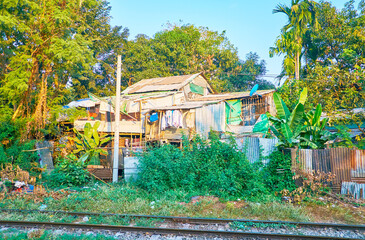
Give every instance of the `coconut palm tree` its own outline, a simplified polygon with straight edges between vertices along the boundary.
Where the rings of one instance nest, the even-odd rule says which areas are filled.
[[[288,18],[288,23],[282,28],[282,32],[275,43],[275,47],[270,50],[271,55],[284,53],[286,56],[284,60],[284,65],[286,66],[294,61],[295,75],[295,79],[298,80],[300,72],[300,60],[303,43],[303,38],[305,34],[308,30],[310,26],[317,27],[318,23],[316,19],[316,9],[315,11],[316,2],[311,0],[292,0],[290,7],[284,4],[278,4],[272,13],[284,13]]]

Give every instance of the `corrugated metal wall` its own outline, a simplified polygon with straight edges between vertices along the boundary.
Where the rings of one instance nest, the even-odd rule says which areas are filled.
[[[266,157],[272,153],[276,148],[276,144],[279,143],[277,139],[258,138],[248,137],[243,137],[241,138],[236,138],[236,142],[239,149],[245,152],[247,157],[250,162],[250,163],[254,163],[260,160],[260,149],[261,147],[263,157]],[[264,158],[262,160],[265,165],[268,161]]]
[[[340,190],[343,182],[354,182],[365,183],[365,150],[361,150],[345,148],[332,148],[330,149],[320,149],[316,150],[306,149],[291,149],[292,160],[293,162],[293,167],[308,171],[319,171],[327,173],[331,173],[335,174],[335,178],[333,182],[333,188],[336,192]]]
[[[353,178],[360,178],[365,180],[365,150],[355,150],[353,154],[354,154],[351,165],[352,165],[352,169],[351,174]]]
[[[224,132],[225,130],[225,104],[226,103],[222,102],[221,103],[208,105],[196,109],[196,115],[195,119],[196,123],[196,129],[197,133],[201,134],[202,136],[207,137],[210,130],[218,131],[220,132]]]

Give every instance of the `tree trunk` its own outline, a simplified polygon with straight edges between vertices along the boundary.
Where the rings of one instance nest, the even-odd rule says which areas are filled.
[[[296,52],[295,61],[295,79],[298,81],[300,77],[300,51],[298,51]]]
[[[52,68],[51,66],[48,66],[45,72],[42,77],[41,82],[41,86],[40,91],[38,97],[38,101],[34,115],[32,121],[29,121],[27,125],[27,133],[28,137],[32,136],[33,135],[38,139],[42,137],[41,134],[40,129],[44,129],[46,121],[47,115],[47,80],[49,75],[50,75]]]
[[[30,95],[32,91],[33,87],[33,83],[34,83],[36,79],[36,75],[37,75],[39,71],[38,66],[39,68],[38,61],[37,61],[33,59],[33,66],[31,72],[31,74],[28,81],[28,88],[25,92],[17,108],[12,117],[12,120],[14,120],[20,115],[24,114],[24,109],[22,108],[25,108],[27,116],[29,117],[29,109]]]

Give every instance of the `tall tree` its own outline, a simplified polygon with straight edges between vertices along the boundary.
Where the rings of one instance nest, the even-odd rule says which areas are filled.
[[[241,61],[237,62],[237,68],[240,70],[235,74],[227,76],[230,87],[226,90],[235,91],[246,91],[251,89],[256,84],[258,84],[260,90],[269,89],[274,89],[275,85],[267,80],[263,79],[263,76],[266,72],[266,64],[264,60],[260,60],[260,58],[257,53],[250,52],[246,55],[246,59]]]
[[[109,8],[104,0],[72,0],[66,1],[46,0],[9,0],[0,2],[0,68],[5,71],[0,80],[0,92],[10,106],[14,106],[13,118],[22,117],[30,118],[28,125],[28,133],[39,136],[39,129],[44,128],[48,112],[49,98],[62,104],[62,96],[71,94],[72,90],[66,86],[71,86],[79,81],[87,81],[96,63],[98,63],[97,54],[98,49],[97,45],[105,35],[99,33],[108,32],[113,32],[108,25]]]
[[[223,72],[228,72],[233,73],[237,71],[236,66],[238,59],[237,51],[225,36],[225,32],[220,33],[212,31],[203,27],[197,27],[189,24],[180,26],[171,25],[166,29],[155,34],[154,38],[149,38],[144,35],[139,35],[134,41],[128,42],[124,51],[124,65],[126,70],[123,74],[124,84],[130,84],[145,78],[160,77],[164,76],[190,74],[198,72],[202,72],[210,79],[213,86],[217,91],[223,91],[226,86],[226,82],[220,78]]]
[[[275,43],[275,47],[271,48],[270,55],[279,54],[283,53],[286,54],[284,62],[284,70],[291,69],[290,65],[294,62],[295,74],[295,79],[299,81],[300,73],[300,66],[301,56],[303,45],[303,38],[308,30],[310,26],[317,26],[316,13],[315,8],[316,2],[309,0],[292,0],[290,7],[284,4],[278,4],[276,8],[273,11],[273,13],[281,13],[285,14],[288,18],[288,23],[282,28],[282,32]],[[288,71],[286,74],[290,74]]]
[[[328,2],[322,2],[315,7],[318,14],[318,20],[320,28],[315,29],[312,26],[303,39],[304,46],[303,51],[307,64],[303,69],[303,77],[300,82],[300,87],[308,87],[308,102],[310,107],[317,105],[319,102],[323,107],[323,111],[329,116],[333,122],[340,120],[346,123],[356,124],[359,130],[365,134],[365,130],[363,126],[365,121],[365,114],[361,111],[365,106],[365,1],[361,0],[357,9],[354,4],[356,2],[352,0],[345,4],[344,9],[338,9]],[[294,84],[289,84],[281,89],[286,102],[290,104],[295,96],[297,91],[293,91],[297,86]]]

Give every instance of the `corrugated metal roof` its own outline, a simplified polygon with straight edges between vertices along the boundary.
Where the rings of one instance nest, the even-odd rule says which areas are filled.
[[[208,100],[216,101],[232,99],[249,97],[250,96],[250,92],[248,91],[246,92],[236,92],[230,93],[216,94],[212,94],[192,99],[195,101],[210,101]],[[257,94],[262,95],[268,94],[273,92],[276,90],[260,90],[256,92]]]
[[[164,91],[178,90],[180,89],[195,78],[200,75],[201,75],[201,73],[197,73],[195,74],[185,75],[179,76],[175,76],[156,78],[148,79],[144,79],[129,87],[122,92],[125,94],[141,93],[145,92]]]
[[[156,110],[169,110],[186,109],[190,109],[199,108],[205,105],[217,103],[218,101],[203,101],[201,102],[186,102],[183,104],[171,106],[158,107],[154,107],[152,108],[146,109],[147,111]]]

